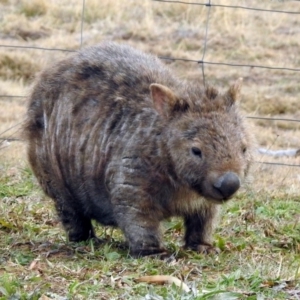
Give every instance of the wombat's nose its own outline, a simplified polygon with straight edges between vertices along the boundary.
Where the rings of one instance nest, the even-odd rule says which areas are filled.
[[[240,186],[240,180],[238,176],[235,173],[231,172],[227,172],[216,180],[213,185],[223,196],[224,198],[228,198],[234,194],[239,188]]]

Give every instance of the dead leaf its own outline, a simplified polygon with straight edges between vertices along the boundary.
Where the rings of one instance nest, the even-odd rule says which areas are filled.
[[[38,299],[41,300],[50,300],[52,299],[46,296],[47,295],[43,295]]]
[[[29,270],[33,270],[37,268],[38,266],[39,258],[35,259],[31,262],[31,263],[29,267]]]
[[[184,282],[177,278],[173,276],[167,275],[154,275],[152,276],[144,276],[136,279],[136,281],[140,282],[144,282],[158,284],[167,284],[165,283],[173,284],[173,283],[177,286],[182,288],[185,292],[189,292],[190,290],[190,289]]]

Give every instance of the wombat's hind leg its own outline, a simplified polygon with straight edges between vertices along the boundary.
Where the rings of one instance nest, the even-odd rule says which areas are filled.
[[[91,223],[91,219],[84,216],[81,212],[77,211],[69,205],[60,205],[56,203],[56,208],[61,221],[68,235],[69,241],[76,242],[85,241],[92,238],[98,241],[95,235],[94,230]]]
[[[220,250],[212,245],[212,234],[218,213],[218,209],[216,205],[211,205],[202,209],[202,210],[190,215],[185,216],[184,220],[186,229],[185,238],[185,247],[201,253],[218,253]]]

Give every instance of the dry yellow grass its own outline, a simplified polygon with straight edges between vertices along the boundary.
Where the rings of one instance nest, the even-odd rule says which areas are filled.
[[[102,1],[90,0],[86,2],[83,29],[83,46],[93,44],[106,39],[129,43],[141,49],[158,55],[197,60],[202,59],[204,47],[205,30],[208,8],[204,6],[148,1],[114,1],[106,0]],[[210,13],[207,44],[205,60],[211,62],[219,62],[299,68],[300,22],[298,15],[265,12],[217,7],[212,7]],[[77,50],[81,45],[81,25],[82,1],[2,0],[0,14],[0,44],[7,45],[44,47]],[[241,105],[247,115],[300,119],[299,88],[298,73],[282,70],[271,70],[258,68],[205,65],[205,73],[206,81],[222,89],[239,77],[244,77]],[[13,48],[1,48],[0,53],[0,95],[26,95],[31,81],[37,71],[66,55],[64,52]],[[249,120],[259,145],[269,149],[299,148],[299,123]],[[297,193],[296,187],[299,183],[298,168],[277,167],[254,164],[254,178],[251,189],[279,189]],[[25,100],[21,98],[5,98],[0,98],[0,133],[22,121],[25,108]],[[173,62],[167,61],[182,78],[198,78],[202,76],[201,67],[198,63],[177,61]],[[23,144],[11,142],[0,154],[0,163],[8,164],[16,161],[16,157],[25,164]],[[292,11],[299,11],[299,2],[259,1],[250,1],[252,7]],[[214,4],[250,6],[248,1],[227,1],[214,1]],[[11,131],[4,132],[0,137],[19,136],[15,126]],[[291,164],[300,164],[297,158],[283,158],[279,160]],[[257,156],[256,161],[279,161],[271,157]]]

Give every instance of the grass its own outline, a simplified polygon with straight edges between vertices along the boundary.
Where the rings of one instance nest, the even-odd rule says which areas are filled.
[[[285,299],[300,291],[299,283],[300,251],[299,223],[300,213],[299,199],[285,194],[275,195],[268,193],[255,194],[249,191],[241,193],[238,198],[224,207],[223,218],[215,235],[216,245],[222,249],[222,254],[205,256],[181,249],[183,230],[182,220],[175,218],[164,223],[166,244],[168,249],[177,258],[166,261],[155,258],[132,259],[123,245],[123,238],[120,231],[97,226],[97,235],[108,241],[100,246],[94,245],[92,241],[84,243],[66,243],[65,235],[58,222],[51,201],[43,196],[36,185],[35,179],[29,169],[23,168],[19,179],[8,176],[1,177],[0,186],[2,200],[0,206],[0,299],[49,299],[208,299],[262,299]],[[175,286],[150,286],[145,283],[138,283],[135,279],[143,275],[156,275],[165,274],[172,275],[182,280],[192,288],[191,293],[185,293]]]
[[[176,258],[164,261],[154,258],[133,259],[129,256],[120,231],[96,226],[97,235],[107,240],[102,246],[96,245],[91,242],[77,244],[68,242],[57,218],[51,201],[42,194],[27,164],[25,146],[20,135],[27,99],[7,96],[27,96],[33,76],[43,68],[68,54],[63,52],[9,48],[0,48],[0,122],[0,299],[167,299],[298,299],[300,295],[299,267],[300,263],[300,241],[299,168],[268,165],[257,163],[263,161],[300,165],[300,158],[276,158],[256,155],[249,181],[238,197],[223,207],[223,216],[215,233],[215,244],[223,251],[218,255],[202,255],[181,249],[184,228],[181,220],[175,218],[164,222],[166,247]],[[203,6],[143,1],[101,0],[90,0],[86,3],[83,30],[83,46],[94,44],[105,39],[128,43],[140,49],[162,56],[198,60],[203,56],[207,7]],[[281,14],[211,7],[208,36],[205,58],[206,61],[299,68],[300,24],[298,15]],[[0,45],[30,46],[76,50],[81,46],[81,23],[82,1],[57,1],[0,0]],[[223,89],[240,77],[244,78],[241,106],[246,115],[299,119],[299,73],[283,70],[273,70],[245,67],[232,67],[217,65],[205,65],[205,77],[207,82]],[[299,122],[256,120],[248,119],[259,146],[272,150],[284,148],[299,148]],[[184,281],[192,290],[187,294],[174,285],[152,285],[135,280],[140,276],[157,274],[172,275]],[[198,64],[190,62],[165,61],[182,78],[197,79],[202,77],[202,71]],[[300,11],[299,1],[262,1],[253,0],[250,7],[291,11]],[[225,0],[221,4],[250,6],[247,1]]]
[[[29,18],[33,18],[33,17],[45,15],[47,11],[47,6],[45,1],[37,0],[30,1],[28,0],[22,0],[21,3],[19,13],[24,15]]]

